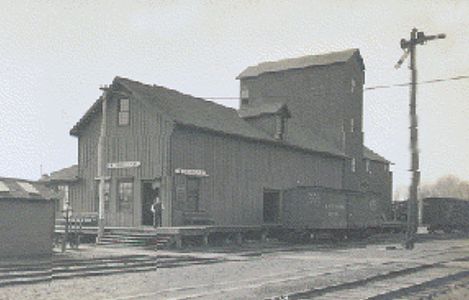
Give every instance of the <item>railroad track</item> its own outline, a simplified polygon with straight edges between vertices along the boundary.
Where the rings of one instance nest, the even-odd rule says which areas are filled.
[[[267,274],[254,278],[240,279],[235,282],[231,281],[214,283],[160,290],[152,292],[118,297],[113,299],[127,300],[134,299],[169,299],[173,300],[206,299],[267,299],[271,300],[290,299],[400,299],[407,299],[406,295],[413,293],[437,284],[443,284],[461,278],[469,277],[469,256],[461,249],[456,247],[451,250],[443,252],[429,251],[423,256],[431,258],[432,263],[423,263],[423,257],[413,257],[414,261],[410,260],[371,264],[367,263],[353,263],[337,268],[323,269],[313,273],[308,271]]]
[[[321,288],[289,294],[287,299],[317,299],[321,300],[344,299],[371,299],[375,300],[382,299],[398,299],[408,294],[442,282],[448,282],[455,279],[469,276],[469,271],[458,268],[454,268],[448,267],[443,264],[436,264],[434,265],[425,265],[377,275],[353,281],[338,284]]]
[[[99,276],[126,273],[153,271],[157,269],[181,267],[191,265],[216,263],[222,261],[219,259],[197,258],[186,256],[173,257],[169,256],[130,255],[121,256],[79,259],[64,259],[62,258],[50,261],[18,265],[0,265],[0,287],[9,285],[30,284],[56,280],[62,280],[82,277]]]
[[[440,286],[458,280],[465,278],[469,278],[469,257],[460,257],[453,259],[427,264],[416,265],[411,267],[398,268],[391,271],[363,277],[356,280],[344,281],[322,287],[318,287],[307,290],[272,297],[271,299],[286,299],[290,300],[309,299],[327,300],[340,299],[368,299],[373,300],[396,299],[408,299],[409,295],[415,294],[436,286]]]

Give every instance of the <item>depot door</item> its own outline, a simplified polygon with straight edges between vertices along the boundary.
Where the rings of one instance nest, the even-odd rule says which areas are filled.
[[[159,196],[159,188],[153,186],[156,185],[152,182],[142,182],[142,225],[146,225],[151,226],[153,225],[153,212],[151,211],[151,207],[154,202],[156,197]]]
[[[281,199],[279,191],[271,190],[265,190],[263,196],[263,222],[266,223],[279,223],[280,221],[280,199]]]

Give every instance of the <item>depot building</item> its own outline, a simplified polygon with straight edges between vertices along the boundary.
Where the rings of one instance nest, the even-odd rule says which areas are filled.
[[[147,84],[121,77],[114,78],[108,89],[88,110],[69,132],[78,139],[78,165],[74,184],[66,191],[74,211],[90,212],[99,210],[98,191],[98,152],[101,148],[104,185],[104,210],[106,226],[118,226],[131,227],[153,225],[151,206],[158,196],[163,203],[162,226],[182,226],[192,224],[247,225],[277,224],[282,222],[282,192],[297,186],[308,186],[373,192],[379,195],[378,205],[385,215],[391,213],[392,176],[388,161],[363,145],[363,90],[365,69],[362,57],[357,49],[263,63],[246,68],[237,78],[240,82],[240,102],[237,110],[157,85]]]

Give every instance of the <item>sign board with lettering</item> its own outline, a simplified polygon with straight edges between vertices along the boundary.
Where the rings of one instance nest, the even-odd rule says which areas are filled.
[[[122,162],[118,162],[108,163],[107,166],[108,169],[114,169],[133,168],[138,167],[141,165],[140,161],[120,161]]]
[[[189,176],[203,177],[207,177],[209,176],[205,170],[199,169],[184,169],[178,168],[176,169],[175,170],[175,174],[179,174]]]

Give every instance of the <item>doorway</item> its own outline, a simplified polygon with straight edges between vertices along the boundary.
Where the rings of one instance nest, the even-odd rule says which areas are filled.
[[[280,222],[280,191],[270,190],[264,190],[263,197],[263,222],[266,223],[273,223],[275,224]]]
[[[155,183],[151,181],[145,181],[143,182],[142,183],[142,225],[149,226],[153,226],[153,212],[151,211],[151,207],[154,202],[156,197],[159,196],[159,186],[155,188]]]

